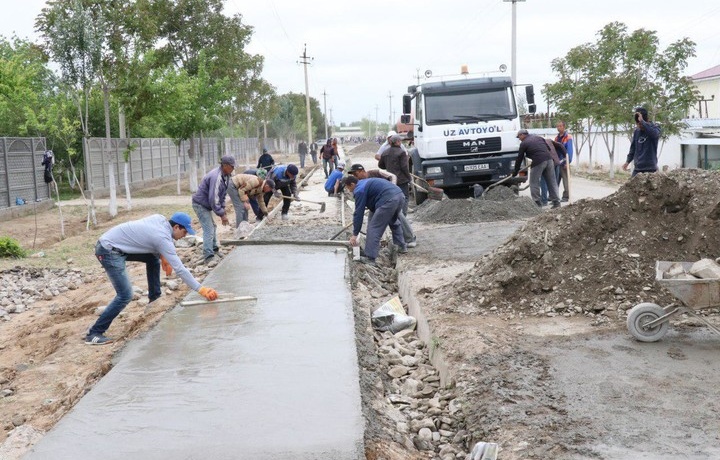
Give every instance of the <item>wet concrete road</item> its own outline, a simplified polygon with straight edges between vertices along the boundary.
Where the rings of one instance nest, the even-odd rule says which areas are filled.
[[[236,247],[204,281],[222,292],[256,296],[257,302],[235,302],[175,308],[145,337],[129,344],[111,371],[43,438],[26,458],[62,460],[94,458],[111,459],[259,459],[363,459],[363,432],[351,296],[345,279],[347,255],[330,247],[263,245]],[[196,300],[200,297],[193,292],[186,300]]]

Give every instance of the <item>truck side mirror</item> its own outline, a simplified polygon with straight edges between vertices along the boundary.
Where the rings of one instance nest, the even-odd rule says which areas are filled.
[[[536,113],[536,104],[529,104],[528,107],[528,112],[532,114]]]
[[[526,93],[526,100],[527,104],[531,105],[535,105],[534,90],[533,85],[529,85],[525,87]]]
[[[403,114],[410,114],[411,112],[411,103],[412,99],[411,95],[407,94],[403,96]]]
[[[403,114],[400,119],[401,123],[405,124],[409,124],[411,121],[411,116],[408,114]]]

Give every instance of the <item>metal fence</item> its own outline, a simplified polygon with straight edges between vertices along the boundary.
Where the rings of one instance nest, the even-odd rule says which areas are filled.
[[[28,202],[38,201],[50,198],[50,190],[43,177],[44,168],[41,164],[46,147],[45,138],[0,138],[0,209],[16,206],[19,201]]]
[[[110,142],[110,150],[113,160],[116,184],[123,183],[126,153],[128,158],[128,183],[137,186],[152,180],[177,177],[178,171],[184,176],[190,169],[190,159],[188,155],[190,141],[183,141],[178,147],[172,139],[165,138],[145,139],[138,138],[120,139],[112,138]],[[200,175],[217,166],[220,157],[227,154],[235,157],[238,165],[254,166],[258,156],[258,138],[204,138],[195,140],[195,161]],[[105,138],[90,138],[85,143],[84,148],[86,176],[90,179],[96,192],[109,190],[108,158],[104,153]],[[267,143],[274,144],[274,140],[268,138]],[[200,154],[202,144],[203,155]]]

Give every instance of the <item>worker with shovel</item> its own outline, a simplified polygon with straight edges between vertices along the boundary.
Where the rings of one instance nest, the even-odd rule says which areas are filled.
[[[280,192],[283,199],[282,212],[282,220],[289,220],[288,214],[291,202],[290,196],[299,199],[299,194],[296,182],[296,178],[299,170],[297,166],[292,163],[287,165],[277,165],[272,168],[266,178],[273,180],[275,184],[275,189]],[[264,203],[267,206],[271,197],[274,195],[271,191],[264,194]]]
[[[396,176],[390,172],[377,169],[367,170],[360,164],[353,164],[350,169],[348,174],[349,174],[355,177],[359,180],[370,178],[379,178],[387,180],[396,185]],[[417,246],[417,238],[406,216],[402,213],[397,217],[403,229],[403,234],[408,248],[413,248]],[[374,213],[369,213],[368,222],[372,219]]]
[[[342,190],[341,181],[342,180],[345,168],[345,162],[341,161],[337,165],[336,169],[331,172],[329,176],[324,185],[324,189],[328,194],[328,196],[334,196],[338,194]]]
[[[190,287],[208,300],[217,300],[218,294],[214,289],[201,286],[184,265],[178,256],[173,241],[195,233],[191,225],[191,217],[183,212],[176,212],[169,220],[158,213],[139,220],[131,221],[113,227],[100,237],[95,247],[95,254],[105,271],[116,292],[116,296],[104,310],[100,316],[87,332],[85,343],[92,345],[109,344],[112,340],[104,335],[114,320],[133,298],[132,283],[126,268],[126,261],[145,262],[149,299],[151,303],[161,296],[160,267],[169,276],[174,268],[180,278]]]
[[[235,229],[239,226],[242,221],[248,222],[248,211],[253,208],[253,199],[257,204],[259,213],[263,218],[269,214],[263,196],[266,193],[273,193],[275,186],[273,179],[263,179],[254,174],[238,174],[231,177],[228,193],[235,209],[236,224]]]
[[[374,266],[380,249],[380,241],[385,230],[389,226],[391,230],[393,242],[399,247],[399,253],[407,253],[407,247],[398,217],[402,210],[405,199],[401,189],[387,180],[376,178],[365,179],[361,181],[352,176],[346,176],[342,182],[344,188],[354,195],[355,203],[355,209],[353,217],[353,229],[352,236],[349,241],[352,246],[358,246],[358,239],[363,223],[365,207],[375,214],[367,225],[365,249],[365,258],[360,258],[361,262]]]

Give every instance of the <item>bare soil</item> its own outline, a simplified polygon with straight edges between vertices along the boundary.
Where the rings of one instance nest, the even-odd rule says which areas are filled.
[[[433,251],[420,240],[407,275],[412,277],[433,329],[433,345],[444,352],[462,409],[466,453],[476,441],[499,442],[503,459],[545,458],[719,458],[717,416],[720,367],[716,358],[719,340],[688,318],[678,318],[665,341],[641,345],[630,338],[624,328],[626,309],[646,300],[664,305],[674,300],[653,283],[655,260],[693,260],[716,256],[720,236],[719,173],[679,170],[668,174],[638,175],[613,195],[601,200],[584,200],[556,211],[525,210],[522,199],[493,216],[480,208],[496,204],[465,200],[448,201],[435,215],[417,209],[418,229],[441,239]],[[189,196],[185,205],[175,201],[174,182],[136,195],[156,198],[110,219],[104,209],[98,212],[98,226],[86,231],[86,208],[64,206],[66,240],[59,240],[58,209],[0,223],[0,234],[11,236],[40,257],[0,261],[0,270],[50,270],[58,275],[69,268],[82,272],[83,285],[47,300],[38,300],[26,311],[0,322],[0,390],[13,390],[0,400],[0,445],[17,425],[49,430],[112,367],[112,357],[128,341],[147,331],[188,292],[182,282],[177,290],[165,289],[162,297],[146,312],[144,295],[132,302],[113,324],[113,345],[88,348],[81,340],[86,329],[96,318],[95,308],[106,304],[115,294],[91,251],[99,235],[114,225],[157,212],[167,215],[179,209],[192,214]],[[369,324],[369,311],[398,290],[392,259],[381,260],[382,292],[363,284],[361,271],[354,269],[357,332],[365,413],[369,423],[366,438],[368,458],[401,459],[437,458],[401,442],[383,405],[391,392]],[[256,238],[326,239],[340,230],[336,210],[321,216],[310,204],[293,207],[294,220],[277,223]],[[478,255],[448,253],[439,258],[437,252],[460,242]],[[144,289],[144,266],[130,265],[131,276]],[[369,143],[351,153],[368,158],[378,147]],[[188,263],[199,255],[198,249],[178,250]],[[711,322],[718,323],[718,309],[703,311]],[[232,230],[222,228],[220,238],[232,238]],[[508,227],[520,229],[496,249],[509,233]],[[277,159],[295,161],[294,155]]]

